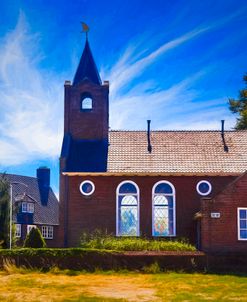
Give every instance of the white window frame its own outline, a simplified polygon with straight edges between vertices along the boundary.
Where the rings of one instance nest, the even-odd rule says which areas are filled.
[[[22,213],[27,213],[27,202],[22,202]]]
[[[82,195],[89,196],[93,194],[95,190],[95,186],[93,182],[89,180],[86,180],[82,182],[79,187],[80,191]],[[82,186],[86,183],[90,183],[92,187],[92,191],[88,193],[87,193],[82,190]]]
[[[37,226],[35,225],[27,225],[27,234],[29,234],[32,228],[37,228]]]
[[[174,185],[168,181],[164,180],[162,180],[157,182],[153,185],[152,192],[152,236],[155,237],[175,237],[176,235],[176,191]],[[154,202],[154,198],[157,193],[155,193],[155,190],[158,185],[163,183],[166,184],[167,184],[171,187],[173,192],[171,193],[166,193],[163,195],[172,196],[173,198],[173,235],[169,235],[165,236],[161,235],[160,236],[154,235],[154,211],[155,207]],[[169,212],[169,207],[168,210]]]
[[[42,235],[44,239],[53,239],[54,232],[53,227],[54,226],[42,226]]]
[[[34,213],[34,203],[27,203],[27,209],[28,213]]]
[[[21,224],[15,224],[15,237],[17,238],[21,238]]]
[[[118,201],[119,194],[119,190],[122,185],[126,183],[130,183],[134,185],[137,190],[137,217],[138,221],[137,226],[137,235],[135,236],[139,237],[140,235],[140,193],[139,186],[134,182],[130,180],[124,180],[126,181],[122,181],[117,187],[116,192],[116,236],[126,236],[119,233],[119,199]],[[134,194],[129,194],[132,195]],[[134,235],[133,237],[135,237]]]
[[[22,202],[22,213],[34,213],[34,204],[29,202]]]
[[[206,196],[210,194],[212,191],[212,186],[210,182],[206,180],[202,180],[198,182],[196,188],[198,194],[202,196]],[[199,187],[201,183],[207,183],[209,187],[209,189],[206,193],[202,193],[199,189]]]
[[[247,241],[247,238],[241,238],[240,235],[240,210],[245,210],[247,215],[247,208],[240,207],[242,208],[237,208],[237,220],[238,236],[238,240],[241,241]],[[247,222],[247,217],[246,220]],[[246,229],[247,231],[247,228]]]

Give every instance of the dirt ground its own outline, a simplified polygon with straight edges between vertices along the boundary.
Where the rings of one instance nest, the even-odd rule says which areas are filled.
[[[247,275],[237,275],[231,274],[225,275],[192,273],[194,274],[170,272],[166,273],[145,274],[136,272],[98,272],[92,273],[54,270],[53,272],[43,273],[35,271],[28,271],[9,266],[8,271],[0,271],[0,301],[16,302],[59,302],[63,301],[70,302],[80,301],[87,302],[149,302],[172,301],[222,301],[226,302],[239,301],[247,302]]]
[[[83,297],[93,297],[104,298],[104,300],[95,300],[98,301],[107,301],[108,298],[114,300],[123,299],[123,301],[141,301],[160,301],[155,295],[155,290],[150,282],[147,275],[131,276],[104,275],[84,274],[86,275],[73,276],[46,274],[15,274],[0,276],[0,301],[47,301],[83,301]]]

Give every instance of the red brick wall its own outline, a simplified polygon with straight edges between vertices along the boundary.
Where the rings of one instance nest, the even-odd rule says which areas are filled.
[[[68,208],[67,212],[68,222],[68,246],[74,246],[78,244],[82,231],[86,229],[92,231],[97,228],[106,229],[111,233],[116,234],[116,187],[123,181],[128,180],[132,180],[139,186],[140,192],[140,231],[143,236],[152,236],[152,189],[154,184],[162,179],[170,182],[174,185],[176,192],[176,233],[178,237],[187,237],[191,242],[195,243],[196,239],[196,221],[193,219],[196,212],[200,211],[200,197],[196,190],[196,186],[199,181],[203,179],[210,181],[213,187],[212,194],[216,193],[234,179],[234,177],[191,177],[187,176],[173,177],[136,176],[130,177],[122,177],[118,176],[112,177],[84,177],[74,176],[68,178],[69,185],[68,194]],[[86,179],[94,182],[95,186],[95,191],[92,196],[86,197],[81,194],[79,190],[80,183]],[[62,231],[64,228],[64,216],[65,190],[63,195],[60,200],[61,206],[61,216],[60,225]],[[62,175],[62,179],[66,178]]]
[[[238,238],[237,215],[237,207],[247,207],[247,175],[244,175],[236,180],[232,185],[228,186],[226,190],[216,196],[212,199],[202,199],[201,203],[202,207],[201,232],[201,241],[202,245],[201,247],[203,251],[212,252],[247,252],[247,241],[239,241]],[[220,218],[211,218],[211,213],[214,212],[220,213]]]
[[[71,133],[72,137],[76,139],[108,139],[108,129],[109,125],[108,120],[109,119],[108,108],[109,104],[108,99],[109,88],[108,84],[103,85],[101,86],[94,84],[89,81],[84,81],[75,87],[70,85],[65,85],[65,98],[64,121],[64,133]],[[86,93],[86,92],[90,93],[92,97],[93,103],[93,107],[92,111],[82,111],[81,108],[82,94]]]

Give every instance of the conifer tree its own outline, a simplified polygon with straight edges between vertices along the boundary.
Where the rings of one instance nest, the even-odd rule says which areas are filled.
[[[46,243],[39,229],[37,228],[32,228],[30,232],[27,235],[23,245],[24,247],[37,248],[42,248],[46,247]]]
[[[246,85],[246,88],[241,90],[240,90],[238,99],[229,99],[229,108],[231,111],[233,113],[238,115],[237,122],[235,126],[235,129],[238,130],[247,129],[247,74],[245,74],[243,78],[244,81]]]

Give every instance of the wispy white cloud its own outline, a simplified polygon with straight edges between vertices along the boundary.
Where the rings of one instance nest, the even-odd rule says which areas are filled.
[[[139,58],[138,53],[136,53],[137,49],[134,47],[128,47],[124,54],[116,64],[112,68],[109,74],[106,74],[107,78],[111,81],[111,96],[114,102],[122,87],[129,83],[136,77],[142,73],[146,68],[162,55],[168,51],[175,48],[201,34],[206,31],[210,28],[208,25],[207,27],[199,28],[193,30],[171,41],[165,43],[147,55],[138,59],[134,63],[132,58]]]
[[[229,119],[228,128],[233,127],[235,118],[229,114],[226,103],[226,99],[220,98],[213,100],[203,98],[203,92],[195,89],[197,80],[201,78],[210,71],[208,66],[194,74],[188,74],[187,78],[165,90],[157,91],[155,87],[157,86],[154,80],[133,85],[133,80],[139,76],[166,53],[207,32],[218,28],[238,17],[242,17],[243,11],[237,11],[231,15],[206,25],[194,29],[184,34],[179,37],[165,43],[148,53],[139,50],[143,45],[136,44],[140,47],[129,46],[115,65],[108,72],[103,70],[103,75],[110,80],[110,95],[111,99],[110,116],[110,124],[113,129],[142,129],[145,125],[145,119],[152,119],[156,120],[156,128],[160,128],[161,124],[164,129],[197,129],[210,129],[214,128],[217,129],[220,119],[225,118]],[[122,91],[122,88],[129,87],[131,82],[131,87],[127,93]],[[177,115],[179,120],[174,121]],[[161,122],[163,118],[166,122]]]
[[[63,110],[63,92],[62,85],[64,78],[58,76],[41,69],[38,64],[43,58],[43,54],[39,52],[39,36],[30,32],[23,13],[21,14],[16,28],[0,40],[0,165],[7,166],[21,164],[32,160],[58,157],[61,146],[62,136]],[[166,53],[228,21],[239,14],[235,14],[226,19],[218,21],[212,24],[199,27],[159,46],[151,51],[147,50],[143,45],[137,42],[129,46],[118,61],[107,71],[103,71],[105,78],[110,80],[110,124],[113,129],[140,129],[145,128],[145,119],[151,118],[155,129],[207,129],[218,128],[218,123],[221,118],[230,116],[225,107],[223,97],[212,100],[201,100],[201,91],[196,90],[195,85],[208,71],[199,71],[194,74],[188,74],[187,78],[174,84],[166,90],[157,90],[158,83],[153,79],[134,85],[133,80],[139,76]],[[128,86],[128,92],[123,94],[122,89]],[[229,124],[232,126],[234,120],[231,115]]]
[[[21,14],[18,21],[16,28],[2,39],[0,45],[0,97],[1,111],[0,116],[1,120],[0,127],[0,164],[9,166],[19,164],[33,159],[42,158],[49,158],[58,156],[61,143],[62,127],[62,89],[61,80],[43,71],[39,71],[38,65],[42,56],[37,50],[39,39],[38,35],[34,35],[29,32],[28,27],[23,14]]]

